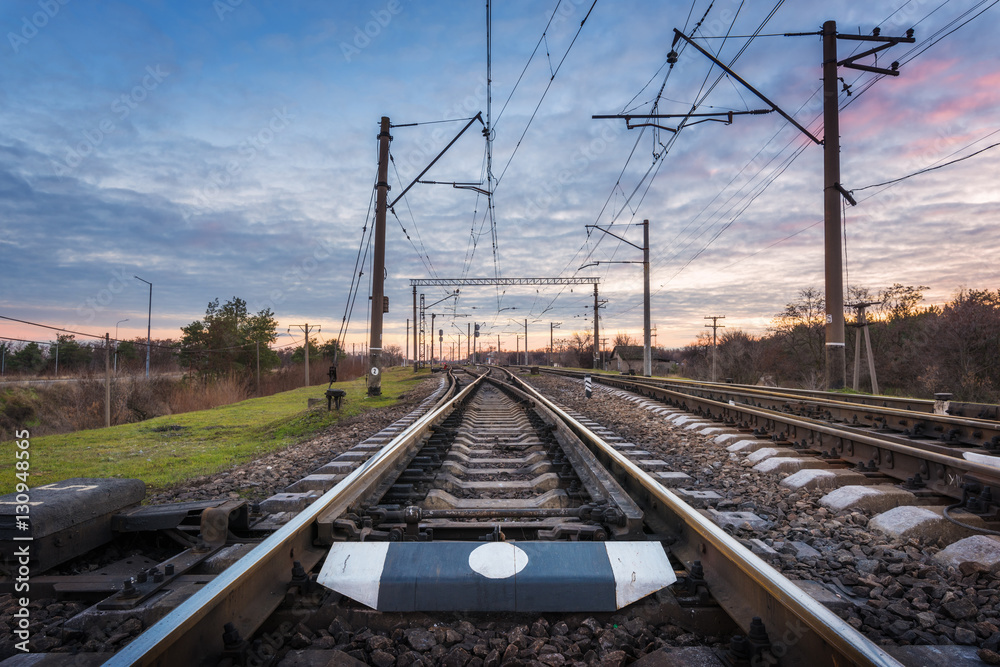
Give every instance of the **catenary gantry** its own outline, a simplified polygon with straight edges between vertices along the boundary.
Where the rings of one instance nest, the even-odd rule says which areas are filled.
[[[599,298],[598,285],[600,281],[600,277],[546,278],[522,278],[449,278],[411,279],[410,283],[413,289],[414,334],[413,339],[415,352],[418,346],[417,317],[417,287],[438,286],[450,287],[475,286],[564,285],[594,284],[594,335],[593,352],[596,369],[599,355]],[[416,372],[418,364],[414,363],[414,369]]]

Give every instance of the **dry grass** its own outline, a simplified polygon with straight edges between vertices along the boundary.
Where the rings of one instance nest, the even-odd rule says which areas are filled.
[[[268,396],[302,387],[304,383],[304,367],[298,364],[261,375],[259,387],[255,376],[236,373],[216,378],[189,376],[178,378],[153,377],[147,380],[143,374],[121,374],[111,380],[111,424],[117,425],[141,422],[155,417],[209,409],[239,402],[257,396]],[[13,386],[0,390],[0,440],[12,439],[15,428],[30,428],[33,435],[50,435],[105,427],[105,387],[103,377],[89,376],[68,383],[35,387]],[[328,381],[328,363],[324,360],[317,360],[310,364],[310,386],[325,385]],[[364,374],[363,364],[346,360],[339,365],[338,380],[342,382],[353,380]]]

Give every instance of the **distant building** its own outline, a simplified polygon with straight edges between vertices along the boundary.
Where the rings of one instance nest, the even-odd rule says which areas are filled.
[[[625,373],[633,372],[641,375],[643,368],[644,348],[640,345],[630,345],[628,346],[615,346],[611,353],[611,364],[612,369]],[[652,375],[668,375],[676,365],[670,357],[666,351],[653,347],[651,351]]]

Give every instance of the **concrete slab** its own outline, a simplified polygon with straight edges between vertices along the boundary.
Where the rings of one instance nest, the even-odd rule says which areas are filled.
[[[914,538],[925,541],[934,541],[942,539],[950,543],[977,534],[975,530],[962,528],[944,517],[943,506],[919,506],[903,505],[877,515],[870,520],[868,526],[893,537]],[[981,518],[970,513],[953,510],[950,516],[966,524],[984,526]]]
[[[336,457],[335,461],[342,462],[362,462],[367,460],[371,457],[372,452],[350,450],[343,453]]]
[[[787,477],[780,482],[781,486],[794,490],[807,489],[833,489],[848,485],[863,485],[867,478],[862,473],[840,469],[828,469],[819,468],[815,469],[803,469]]]
[[[332,461],[313,471],[313,474],[348,474],[354,470],[359,465],[355,462],[343,461]]]
[[[744,434],[736,432],[726,432],[717,436],[714,440],[717,444],[724,445],[729,445],[744,439]]]
[[[726,432],[726,427],[710,426],[702,429],[699,432],[703,435],[709,436],[716,435]]]
[[[834,611],[846,610],[857,606],[856,602],[844,595],[831,589],[821,582],[809,580],[793,580],[794,584],[807,593],[813,598],[828,608]]]
[[[690,431],[700,431],[705,428],[709,428],[713,426],[713,422],[699,421],[689,422],[684,425],[684,429]]]
[[[198,567],[198,572],[205,574],[220,574],[231,565],[254,549],[258,545],[253,543],[247,544],[235,544],[225,547],[207,558]]]
[[[769,447],[770,443],[767,441],[752,439],[742,439],[726,447],[727,451],[734,453],[749,453],[764,448]]]
[[[690,482],[691,477],[685,473],[676,471],[658,472],[653,473],[653,477],[661,484],[666,487],[671,488]]]
[[[766,558],[774,558],[779,557],[779,553],[759,538],[753,538],[748,541],[751,543],[751,550],[753,553]]]
[[[799,453],[791,448],[765,447],[756,450],[748,454],[744,460],[744,465],[755,465],[760,462],[773,457],[794,457]]]
[[[643,468],[647,470],[662,470],[669,469],[672,465],[660,459],[644,459],[642,460],[637,460],[636,463]]]
[[[730,526],[736,528],[749,527],[754,530],[764,530],[770,527],[771,522],[751,512],[721,512],[711,508],[702,511],[707,517],[721,527]]]
[[[281,512],[298,512],[304,509],[310,503],[322,494],[315,491],[308,492],[288,493],[278,493],[260,502],[261,509],[264,513],[271,514],[275,514]]]
[[[634,449],[638,447],[634,443],[628,442],[617,442],[612,444],[612,448],[619,450]]]
[[[753,469],[763,473],[784,474],[792,474],[800,471],[804,469],[814,468],[818,469],[825,468],[828,464],[819,459],[809,457],[805,458],[801,458],[782,456],[776,456],[760,462]]]
[[[690,506],[701,509],[705,508],[722,500],[722,496],[713,491],[707,490],[698,490],[686,488],[676,488],[673,492]]]
[[[901,505],[913,504],[917,498],[913,494],[898,487],[887,485],[868,486],[854,485],[849,485],[837,489],[825,495],[820,501],[821,505],[836,512],[848,509],[874,513],[879,513]]]
[[[343,474],[311,474],[301,479],[286,487],[286,492],[291,493],[298,493],[310,491],[318,491],[325,492],[333,487],[347,476]]]
[[[677,426],[683,426],[683,425],[693,421],[700,420],[696,417],[687,413],[680,413],[675,416],[666,418]]]
[[[131,508],[136,508],[145,496],[145,483],[137,479],[71,478],[62,481],[35,487],[24,493],[12,493],[0,496],[0,560],[15,562],[15,552],[31,541],[30,558],[33,570],[41,571],[76,557],[113,539],[112,516]],[[15,481],[13,470],[8,479]]]
[[[977,535],[957,541],[934,555],[933,559],[943,565],[957,567],[964,562],[973,562],[980,563],[992,569],[1000,566],[1000,538],[992,536]]]
[[[811,558],[817,558],[821,557],[821,553],[817,550],[804,542],[798,541],[789,541],[788,544],[795,549],[795,556],[800,560]]]

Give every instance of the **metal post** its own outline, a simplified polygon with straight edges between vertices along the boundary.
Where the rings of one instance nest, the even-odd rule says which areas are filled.
[[[310,345],[309,336],[309,326],[306,322],[305,327],[304,359],[305,365],[305,381],[304,386],[310,386],[309,360],[309,349]]]
[[[151,340],[151,301],[152,285],[150,282],[138,277],[135,274],[133,277],[145,283],[149,286],[149,300],[147,326],[147,345],[146,368],[146,378],[148,379],[150,375],[150,362]]]
[[[384,294],[386,217],[388,185],[388,165],[390,134],[390,122],[388,117],[382,117],[379,138],[379,155],[375,223],[375,242],[372,277],[371,331],[369,348],[370,358],[370,367],[368,379],[368,396],[381,396],[382,346],[382,335]]]
[[[106,427],[111,427],[111,377],[110,344],[110,334],[106,332],[105,337],[106,358],[105,371],[105,383],[106,387],[105,398],[105,419]]]
[[[417,312],[417,291],[416,286],[413,286],[413,340],[414,362],[413,369],[415,374],[419,370],[418,356],[417,358],[418,353]]]
[[[430,365],[432,369],[434,365],[434,346],[433,344],[434,340],[435,322],[436,314],[432,313],[431,315],[432,319],[431,325],[430,344]]]
[[[119,345],[118,334],[118,327],[120,323],[130,321],[126,318],[117,322],[116,323],[115,343],[114,364],[114,371],[117,375],[117,354]]]
[[[472,359],[472,351],[471,353],[472,346],[471,323],[467,323],[467,358],[470,362]]]
[[[826,382],[828,391],[839,389],[845,386],[846,363],[841,231],[840,155],[837,60],[837,34],[835,21],[828,21],[823,24],[824,156],[825,301],[826,313],[825,340],[826,344]]]
[[[259,344],[259,340],[255,340],[256,354],[256,378],[257,392],[258,398],[261,394],[260,381],[260,365]]]
[[[651,376],[651,330],[650,299],[650,274],[649,251],[649,219],[643,221],[643,266],[644,288],[644,340],[643,363],[643,374],[646,378]]]

